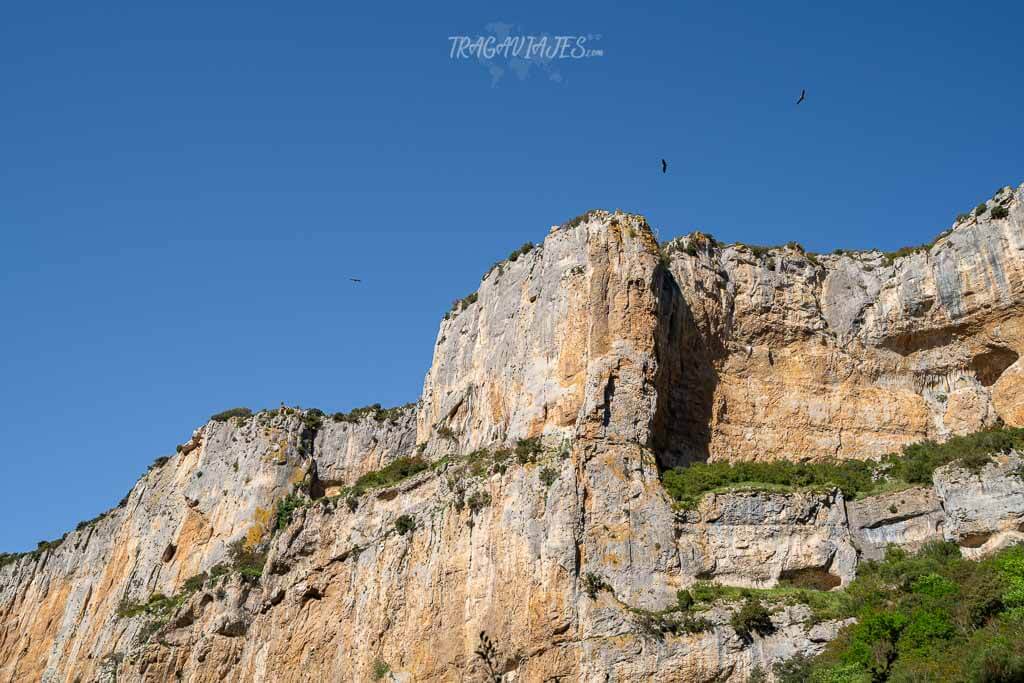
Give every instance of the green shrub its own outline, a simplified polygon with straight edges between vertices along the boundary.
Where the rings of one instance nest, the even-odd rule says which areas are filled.
[[[359,496],[369,490],[394,485],[429,468],[429,463],[418,457],[403,457],[392,462],[380,470],[367,473],[363,475],[350,487],[345,492],[346,497],[353,496]]]
[[[517,261],[519,257],[527,254],[532,251],[535,245],[531,242],[526,242],[518,249],[510,253],[510,254],[507,260],[513,262]]]
[[[592,572],[587,572],[582,576],[583,590],[592,600],[596,598],[599,593],[604,590],[612,590],[604,578],[597,574]]]
[[[785,681],[1016,681],[1024,674],[1024,658],[1019,644],[1024,636],[1024,614],[1017,615],[1015,591],[1020,588],[1019,599],[1024,601],[1024,547],[1015,546],[978,562],[963,559],[956,544],[939,542],[927,545],[915,555],[892,547],[881,562],[864,562],[859,568],[857,578],[838,596],[843,607],[832,616],[856,618],[856,623],[845,628],[818,658],[798,663],[804,678],[779,678]]]
[[[304,506],[308,503],[308,499],[295,494],[290,494],[277,502],[275,520],[275,530],[282,530],[291,523],[294,511]]]
[[[974,212],[976,216],[980,216],[986,212],[987,208],[987,203],[982,202],[975,208]]]
[[[389,408],[382,408],[381,404],[376,403],[370,405],[354,409],[346,413],[337,412],[331,415],[331,419],[335,422],[341,422],[356,423],[368,418],[372,418],[379,422],[394,422],[403,414],[415,406],[414,402],[400,406]]]
[[[249,417],[253,414],[250,408],[240,407],[226,410],[211,416],[210,420],[218,422],[227,422],[232,418],[238,418],[245,419]]]
[[[994,206],[991,212],[991,218],[996,219],[1003,219],[1009,217],[1009,210],[1002,206]]]
[[[153,463],[149,466],[148,470],[151,471],[157,469],[161,467],[168,462],[170,458],[167,456],[163,456],[156,458]]]
[[[305,427],[309,430],[315,432],[321,429],[325,415],[322,410],[314,408],[304,412],[302,416],[302,420]]]
[[[639,609],[633,609],[634,623],[641,635],[656,640],[661,640],[667,635],[695,634],[713,630],[714,626],[710,621],[703,617],[688,615],[674,608],[660,611],[651,611]]]
[[[456,313],[470,306],[478,300],[478,292],[474,292],[464,297],[453,301],[450,313]],[[446,316],[446,318],[450,316]]]
[[[230,571],[234,571],[246,578],[257,579],[261,577],[266,563],[267,553],[259,551],[255,548],[245,547],[244,539],[240,539],[229,545]]]
[[[511,456],[511,451],[508,449],[499,449],[492,454],[492,471],[499,474],[504,474],[507,468],[507,463]]]
[[[598,212],[598,209],[593,209],[571,219],[562,225],[563,228],[574,228],[586,221]]]
[[[372,680],[377,681],[381,680],[391,672],[391,666],[384,661],[378,658],[372,663],[371,672]]]
[[[933,246],[934,242],[926,245],[910,246],[901,248],[891,252],[884,252],[883,257],[887,265],[891,265],[895,260],[917,253],[926,252]]]
[[[768,676],[764,669],[760,665],[756,665],[751,671],[746,683],[768,683]]]
[[[394,523],[394,527],[397,533],[404,535],[416,529],[416,525],[415,518],[407,514],[403,514],[396,519]]]
[[[758,598],[748,598],[737,611],[730,616],[730,625],[742,639],[749,640],[754,633],[761,635],[768,635],[774,631],[774,627],[771,621],[769,612]]]
[[[458,435],[452,428],[446,425],[442,425],[436,429],[437,433],[441,438],[452,441],[457,441]]]
[[[490,505],[492,501],[490,493],[483,491],[475,491],[468,499],[466,503],[472,515],[474,515],[484,508]]]
[[[535,461],[537,456],[543,451],[540,437],[531,437],[533,438],[520,439],[515,446],[515,452],[517,460],[520,464],[524,464]]]
[[[557,469],[550,467],[545,467],[540,470],[539,477],[540,481],[547,487],[549,487],[559,478],[559,473]]]
[[[209,578],[206,572],[202,572],[187,579],[182,586],[183,590],[190,592],[193,592],[201,589]]]
[[[3,567],[9,564],[11,564],[24,557],[28,554],[26,553],[14,553],[0,552],[0,567]]]

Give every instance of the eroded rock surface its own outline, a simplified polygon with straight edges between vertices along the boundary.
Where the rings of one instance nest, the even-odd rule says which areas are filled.
[[[964,548],[967,556],[974,557],[989,553],[1007,545],[1024,540],[1024,459],[1017,453],[997,456],[977,473],[961,468],[949,466],[937,470],[935,474],[935,487],[945,512],[944,536]]]
[[[839,492],[786,494],[755,491],[738,491],[722,494],[709,494],[703,497],[695,510],[682,513],[678,546],[684,572],[697,578],[711,579],[731,585],[751,587],[768,587],[776,585],[782,579],[827,590],[847,583],[853,578],[856,564],[856,551],[852,543],[843,499]]]
[[[942,538],[945,518],[940,498],[932,487],[915,487],[898,491],[880,494],[848,503],[847,509],[855,546],[864,558],[878,560],[882,558],[888,545],[894,544],[913,552],[928,542]]]

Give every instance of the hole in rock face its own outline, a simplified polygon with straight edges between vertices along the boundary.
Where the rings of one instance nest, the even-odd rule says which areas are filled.
[[[173,544],[168,544],[164,551],[162,555],[162,561],[166,563],[172,559],[176,553],[176,546]]]
[[[970,366],[983,386],[992,386],[1006,370],[1018,360],[1019,354],[1011,349],[1001,348],[994,348],[977,356],[971,361]]]
[[[975,533],[966,535],[959,540],[959,546],[967,548],[977,548],[983,545],[992,537],[993,533]]]
[[[809,567],[782,571],[779,577],[779,582],[800,588],[828,591],[841,585],[841,579],[822,567]]]

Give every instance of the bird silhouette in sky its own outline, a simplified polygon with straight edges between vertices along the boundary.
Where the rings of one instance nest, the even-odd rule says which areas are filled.
[[[801,93],[798,100],[796,104],[798,105],[804,101],[806,96],[806,90],[802,89]]]
[[[349,278],[352,282],[357,283],[361,283],[361,279],[351,277]]]
[[[661,159],[661,163],[662,169],[663,174],[667,172],[667,169],[668,165],[666,160],[665,159]]]

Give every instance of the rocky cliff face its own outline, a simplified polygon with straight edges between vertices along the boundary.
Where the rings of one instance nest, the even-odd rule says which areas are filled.
[[[793,246],[761,251],[742,246],[720,246],[698,233],[670,242],[670,269],[685,301],[679,333],[683,381],[672,383],[677,394],[675,413],[689,425],[687,449],[714,459],[770,459],[784,457],[872,457],[925,438],[940,439],[1001,421],[1021,425],[1020,391],[1021,311],[1024,277],[1021,191],[1004,188],[989,202],[985,213],[964,218],[929,247],[892,260],[878,251],[812,256]],[[1008,217],[993,219],[996,208],[1009,210]]]
[[[482,630],[498,643],[494,665],[508,680],[743,681],[757,665],[820,650],[842,624],[812,622],[805,608],[780,605],[773,633],[740,636],[729,623],[734,604],[709,608],[702,626],[653,635],[647,626],[681,589],[703,579],[759,588],[789,579],[829,589],[852,579],[859,557],[876,557],[887,542],[915,545],[940,535],[977,554],[1020,538],[1024,504],[1018,455],[1008,455],[975,475],[952,467],[937,472],[934,486],[851,503],[833,491],[786,494],[750,490],[708,495],[691,511],[676,511],[660,485],[658,466],[700,459],[871,457],[923,438],[966,432],[997,421],[1024,423],[1018,398],[1024,190],[1000,192],[982,216],[966,219],[929,249],[891,261],[878,252],[811,257],[795,247],[766,250],[720,245],[697,233],[659,247],[642,217],[596,211],[553,231],[542,244],[487,273],[479,290],[443,320],[420,402],[404,410],[336,420],[290,409],[206,424],[171,459],[153,466],[118,507],[48,548],[0,566],[0,681],[286,681],[365,680],[386,661],[396,681],[486,680],[485,665],[474,653]],[[409,479],[357,496],[333,497],[361,475],[418,452],[434,464]],[[268,549],[260,577],[230,568],[234,551]],[[316,500],[278,520],[277,504],[298,489]],[[495,449],[538,436],[543,446],[519,459]],[[157,593],[168,597],[146,612],[130,609]],[[200,571],[220,578],[185,583]]]

